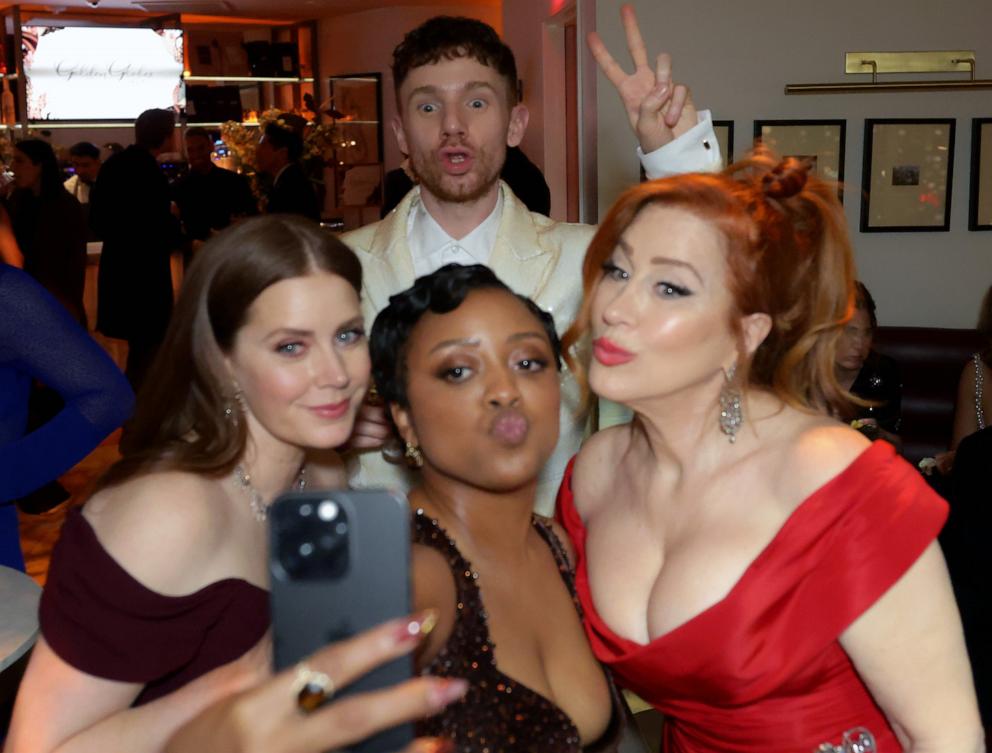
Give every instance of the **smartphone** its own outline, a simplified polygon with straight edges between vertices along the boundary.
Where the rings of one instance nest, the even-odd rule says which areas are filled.
[[[320,648],[410,612],[410,512],[406,500],[389,492],[369,490],[308,491],[284,494],[270,506],[270,592],[275,670],[288,668]],[[401,683],[412,676],[412,659],[406,655],[381,666],[351,684],[336,691],[335,698],[375,690]],[[356,753],[381,753],[399,750],[414,739],[412,725],[406,724],[382,732],[348,749]]]

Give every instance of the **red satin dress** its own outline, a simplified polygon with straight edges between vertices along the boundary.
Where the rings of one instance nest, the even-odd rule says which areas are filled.
[[[844,731],[862,725],[875,735],[878,753],[897,753],[902,750],[880,709],[876,705],[838,640],[842,632],[894,584],[935,538],[947,515],[947,504],[931,491],[913,467],[898,457],[890,445],[877,441],[839,474],[802,502],[725,598],[678,627],[644,645],[617,635],[600,617],[590,592],[585,547],[586,531],[573,503],[570,463],[558,497],[558,514],[576,549],[576,585],[585,616],[587,634],[597,658],[612,669],[619,684],[635,692],[665,715],[662,750],[666,753],[811,753],[823,742],[839,745]]]

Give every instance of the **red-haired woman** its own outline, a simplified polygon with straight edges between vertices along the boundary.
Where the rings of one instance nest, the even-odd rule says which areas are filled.
[[[945,505],[887,443],[873,443],[831,417],[847,397],[834,375],[834,343],[852,308],[853,261],[835,188],[808,176],[806,165],[792,158],[778,164],[761,154],[721,174],[685,176],[643,184],[622,195],[593,240],[584,264],[585,303],[567,341],[592,340],[588,384],[595,393],[633,409],[633,421],[595,434],[574,460],[559,495],[560,515],[577,548],[578,585],[595,654],[629,687],[665,713],[664,752],[806,753],[817,750],[935,751],[961,753],[983,750],[982,733],[956,606],[935,537],[946,516]],[[863,741],[870,732],[878,748],[842,747],[844,738]]]

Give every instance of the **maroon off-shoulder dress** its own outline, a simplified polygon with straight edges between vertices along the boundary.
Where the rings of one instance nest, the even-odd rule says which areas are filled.
[[[574,543],[576,552],[576,587],[584,610],[586,630],[596,656],[612,670],[618,682],[657,707],[666,717],[663,738],[664,753],[809,753],[825,742],[839,745],[843,732],[862,725],[875,735],[878,753],[902,751],[890,727],[838,641],[839,636],[904,574],[934,539],[946,518],[947,506],[888,444],[877,441],[837,476],[813,493],[797,508],[724,599],[678,627],[644,645],[618,635],[600,618],[590,591],[585,528],[574,504],[569,465],[558,497],[559,517]]]
[[[89,523],[78,510],[70,511],[52,556],[47,582],[40,603],[40,628],[45,639],[59,657],[82,672],[110,680],[145,684],[134,705],[150,702],[243,655],[261,639],[270,624],[268,592],[241,579],[223,579],[185,596],[167,596],[148,589],[119,565],[101,545]]]

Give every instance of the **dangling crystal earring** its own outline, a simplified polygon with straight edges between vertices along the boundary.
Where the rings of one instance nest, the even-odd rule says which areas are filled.
[[[237,382],[232,382],[233,393],[231,397],[225,400],[223,408],[224,419],[237,424],[241,414],[247,414],[247,405],[240,387]]]
[[[743,422],[741,402],[741,392],[733,383],[737,365],[732,365],[729,370],[725,371],[725,383],[721,390],[719,399],[720,405],[720,411],[719,422],[721,431],[727,436],[730,443],[735,443],[737,433]]]
[[[242,413],[247,414],[248,410],[248,404],[240,387],[235,381],[234,386],[234,393],[233,397]]]
[[[422,467],[424,462],[423,454],[418,446],[407,441],[404,456],[407,466],[413,469],[418,469]]]

